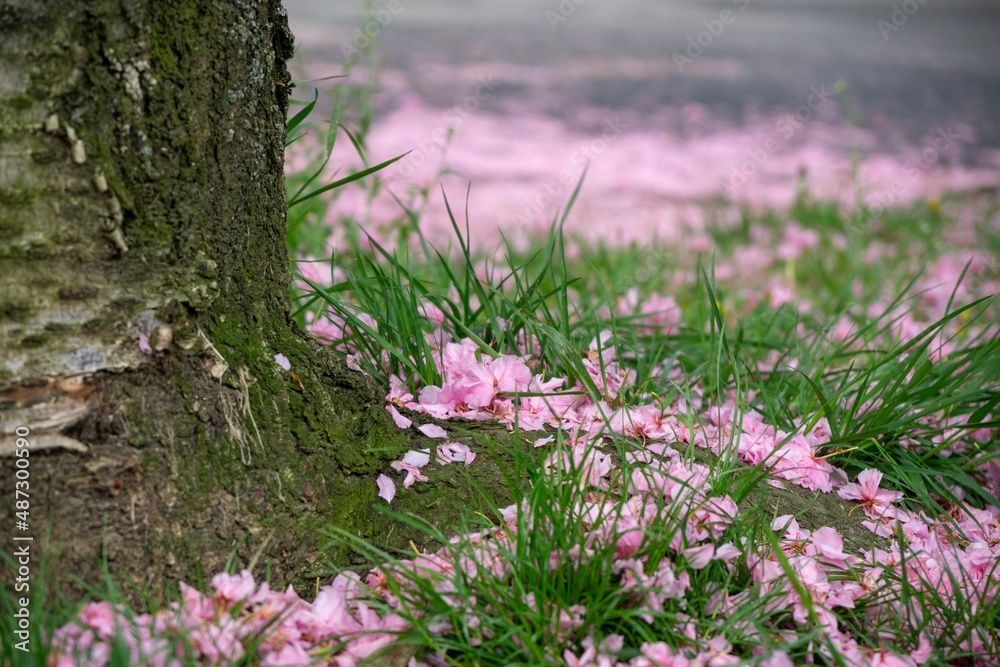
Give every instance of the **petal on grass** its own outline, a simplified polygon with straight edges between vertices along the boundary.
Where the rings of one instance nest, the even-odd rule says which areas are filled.
[[[687,559],[688,565],[695,570],[699,570],[704,569],[713,558],[715,554],[715,546],[710,543],[699,546],[687,548],[682,551],[683,556]]]
[[[280,367],[286,371],[290,371],[290,360],[284,355],[279,353],[274,355],[274,360]]]

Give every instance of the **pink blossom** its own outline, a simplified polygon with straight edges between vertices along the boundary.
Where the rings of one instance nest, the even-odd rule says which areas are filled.
[[[797,435],[774,451],[774,458],[773,469],[778,477],[792,481],[805,488],[817,491],[829,492],[833,490],[833,483],[831,475],[834,471],[833,467],[823,459],[817,456],[812,445],[802,435]]]
[[[402,379],[395,375],[391,375],[389,379],[390,383],[390,391],[386,398],[387,401],[401,407],[408,407],[413,400],[413,396],[409,391]]]
[[[87,603],[80,611],[78,617],[81,623],[92,629],[101,637],[106,639],[114,636],[118,625],[121,621],[114,608],[108,601]]]
[[[795,667],[794,663],[784,651],[779,650],[771,653],[759,663],[760,667]]]
[[[213,576],[211,583],[216,592],[215,599],[224,601],[230,606],[247,599],[256,591],[257,587],[252,575],[248,570],[242,570],[239,575],[232,575],[225,573],[219,573]]]
[[[877,517],[885,513],[891,503],[899,501],[903,493],[879,489],[879,485],[882,478],[882,473],[875,469],[867,469],[858,475],[858,484],[851,483],[847,484],[837,492],[841,498],[859,501],[867,514],[872,517]]]
[[[630,663],[631,667],[690,667],[691,663],[682,653],[673,651],[670,646],[663,642],[658,642],[653,644],[643,644],[641,648],[641,657],[635,659]]]
[[[843,552],[843,541],[840,535],[833,527],[822,527],[812,533],[810,543],[803,553],[807,555],[813,555],[826,565],[846,570],[856,562],[857,557]]]

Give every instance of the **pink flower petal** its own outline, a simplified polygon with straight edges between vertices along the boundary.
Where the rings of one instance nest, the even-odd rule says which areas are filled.
[[[416,468],[420,468],[428,464],[430,460],[429,450],[422,450],[418,451],[414,450],[410,450],[403,456],[402,461],[403,464],[411,465]]]
[[[380,474],[376,480],[379,490],[378,496],[391,503],[391,502],[395,495],[396,489],[394,482],[389,477],[384,474]]]
[[[412,420],[404,416],[393,406],[389,405],[387,408],[391,415],[397,427],[401,429],[408,429],[412,424]]]
[[[434,424],[425,424],[420,426],[418,430],[428,437],[433,438],[447,438],[447,432],[442,428]]]
[[[683,550],[682,553],[687,560],[689,566],[696,570],[700,570],[707,566],[715,554],[715,546],[710,543],[702,545],[688,548]]]
[[[288,358],[284,355],[279,353],[274,355],[274,360],[280,367],[286,371],[290,371],[290,362]]]
[[[357,372],[364,372],[358,363],[358,355],[348,354],[346,358],[346,364],[348,368]]]
[[[436,461],[443,466],[453,462],[462,462],[467,466],[472,463],[476,456],[467,445],[460,443],[447,443],[437,448],[436,457]]]
[[[140,352],[147,356],[151,356],[153,352],[146,334],[140,333],[138,337],[138,344]]]

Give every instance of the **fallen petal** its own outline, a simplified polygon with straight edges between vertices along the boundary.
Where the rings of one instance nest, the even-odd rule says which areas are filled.
[[[396,489],[394,482],[386,474],[380,474],[376,480],[379,490],[378,496],[391,503],[391,502],[395,495]]]
[[[422,450],[418,451],[414,450],[410,450],[402,457],[402,463],[410,465],[416,468],[422,467],[428,464],[430,460],[429,450]]]
[[[447,432],[442,428],[434,424],[425,424],[420,426],[418,430],[428,437],[433,438],[447,438]]]
[[[404,416],[393,406],[389,405],[387,408],[391,415],[397,427],[401,429],[408,429],[412,424],[412,420]]]
[[[144,355],[149,356],[153,355],[153,351],[150,345],[147,335],[143,333],[140,333],[138,339],[138,345],[140,350]]]

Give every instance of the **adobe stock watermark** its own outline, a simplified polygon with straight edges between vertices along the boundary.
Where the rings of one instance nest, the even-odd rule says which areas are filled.
[[[723,9],[717,17],[712,19],[707,19],[702,22],[705,28],[694,36],[687,36],[687,46],[683,54],[676,50],[672,55],[673,61],[679,72],[683,73],[684,67],[691,64],[703,55],[704,51],[713,45],[715,40],[722,35],[726,27],[734,23],[738,15],[732,9]],[[731,0],[739,8],[735,11],[744,12],[750,5],[751,0]]]
[[[884,41],[888,41],[891,34],[899,29],[906,24],[910,17],[914,15],[927,0],[904,0],[900,3],[894,3],[892,6],[892,12],[888,21],[884,19],[879,19],[876,24],[882,35]]]
[[[579,176],[574,177],[574,172],[568,168],[560,171],[556,177],[543,183],[539,192],[526,203],[520,215],[513,214],[510,219],[511,223],[518,226],[529,225],[561,195],[570,185],[575,183]],[[570,160],[573,166],[582,169],[606,151],[613,141],[620,137],[624,130],[629,127],[618,116],[606,118],[601,136],[585,143],[577,148]]]
[[[19,426],[13,431],[14,438],[4,438],[13,445],[15,487],[14,496],[11,500],[14,510],[14,529],[12,541],[11,561],[16,575],[13,590],[11,601],[13,605],[11,624],[15,639],[12,643],[15,649],[25,652],[30,652],[31,624],[31,581],[32,577],[31,548],[33,540],[32,529],[30,493],[30,476],[31,437],[30,429],[25,426]]]
[[[805,102],[792,112],[785,114],[775,122],[773,135],[768,137],[759,148],[749,150],[737,168],[732,171],[729,177],[722,187],[727,196],[731,196],[736,190],[746,184],[748,178],[758,172],[781,147],[797,133],[800,128],[810,121],[818,109],[825,105],[836,92],[836,83],[832,86],[823,85],[811,86]]]
[[[874,194],[870,199],[873,203],[866,205],[848,227],[847,233],[857,235],[863,233],[874,217],[880,216],[891,206],[897,202],[907,183],[936,163],[942,154],[962,138],[962,134],[954,123],[946,127],[938,128],[930,145],[908,160],[903,164],[903,175],[892,183],[889,187]]]
[[[341,41],[340,46],[345,60],[352,59],[365,49],[371,45],[373,40],[405,9],[404,0],[390,0],[381,8],[372,14],[370,18],[361,25],[355,28],[350,39]],[[405,0],[406,5],[412,0]]]
[[[587,0],[560,0],[557,11],[550,10],[546,10],[545,17],[552,31],[556,31],[559,24],[568,20]]]
[[[496,89],[492,74],[479,77],[477,86],[474,91],[448,109],[443,115],[443,122],[430,132],[429,136],[415,145],[406,157],[392,165],[392,172],[385,177],[384,182],[387,186],[401,178],[408,178],[425,162],[433,151],[442,149],[461,126],[480,106],[483,102],[491,97]]]

